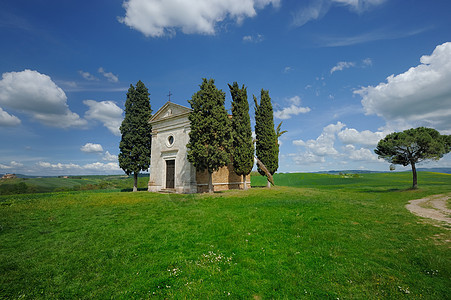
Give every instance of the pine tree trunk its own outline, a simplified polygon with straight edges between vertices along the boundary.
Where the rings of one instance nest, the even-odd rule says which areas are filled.
[[[413,175],[413,182],[412,189],[417,189],[417,174],[415,164],[414,162],[411,162],[412,171]]]
[[[138,177],[138,173],[135,172],[134,175],[134,181],[133,192],[137,192],[137,187]]]
[[[267,180],[267,188],[271,188],[271,184],[269,180]]]
[[[209,178],[208,187],[208,191],[209,193],[213,193],[215,191],[213,191],[212,176],[212,172],[209,171],[208,174],[209,172]]]
[[[243,189],[246,190],[248,189],[246,182],[246,175],[242,175]]]

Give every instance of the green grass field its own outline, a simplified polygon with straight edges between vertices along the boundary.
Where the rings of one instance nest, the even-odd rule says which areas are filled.
[[[451,175],[419,172],[419,190],[411,190],[411,173],[360,174],[356,177],[314,174],[276,174],[275,179],[277,186],[270,189],[258,187],[265,185],[265,177],[252,176],[253,188],[247,191],[230,191],[221,193],[188,195],[120,192],[117,188],[111,189],[11,195],[0,195],[0,298],[14,299],[59,298],[141,298],[212,299],[225,298],[258,299],[284,298],[289,299],[449,299],[451,294],[451,234],[449,229],[413,215],[404,208],[407,201],[435,194],[451,193]]]
[[[53,192],[84,190],[96,190],[100,189],[117,190],[131,190],[133,186],[133,180],[131,176],[121,175],[113,175],[109,176],[101,175],[95,175],[91,176],[72,176],[68,178],[46,177],[48,178],[19,178],[3,180],[0,180],[0,195]],[[140,174],[138,186],[142,189],[147,189],[148,175]]]

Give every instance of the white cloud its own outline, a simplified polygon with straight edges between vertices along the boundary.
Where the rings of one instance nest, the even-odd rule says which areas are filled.
[[[79,73],[83,78],[87,80],[92,81],[98,80],[98,78],[88,72],[85,72],[81,70],[80,69]]]
[[[0,104],[10,108],[30,115],[35,119],[48,126],[65,128],[75,126],[82,126],[86,124],[86,120],[81,119],[77,114],[70,111],[67,104],[67,98],[63,90],[54,83],[49,76],[27,69],[20,72],[11,72],[3,73],[0,83]]]
[[[118,156],[116,155],[110,154],[109,151],[106,151],[103,157],[103,160],[108,161],[117,162],[118,160]]]
[[[290,119],[293,115],[297,115],[301,113],[306,113],[310,112],[311,109],[308,107],[300,107],[301,99],[299,96],[295,96],[287,100],[292,104],[288,107],[286,107],[281,110],[278,110],[274,112],[274,116],[279,119]]]
[[[92,100],[86,100],[82,102],[90,108],[85,114],[85,119],[90,119],[97,120],[103,123],[103,125],[111,131],[114,135],[119,136],[121,135],[119,128],[123,119],[122,112],[123,114],[123,110],[119,107],[112,101],[103,101],[99,102]]]
[[[312,20],[317,20],[323,18],[327,13],[333,5],[339,5],[346,6],[352,11],[359,13],[363,12],[370,9],[371,7],[379,5],[387,0],[310,0],[309,5],[298,10],[293,16],[292,25],[298,27],[302,26],[308,22]]]
[[[0,164],[0,170],[3,169],[8,169],[6,170],[10,169],[21,168],[24,166],[22,163],[19,163],[15,161],[11,161],[9,164],[9,165]]]
[[[56,170],[66,170],[81,169],[81,167],[79,165],[71,163],[69,164],[64,164],[60,163],[52,164],[48,162],[39,161],[36,165],[41,168]]]
[[[99,67],[98,72],[108,79],[108,81],[113,82],[118,82],[119,80],[117,75],[115,75],[111,72],[107,72],[101,67]]]
[[[387,0],[332,0],[333,2],[341,4],[348,6],[353,10],[359,13],[369,9],[370,7],[379,5],[385,2]]]
[[[372,132],[367,130],[360,132],[355,129],[344,128],[345,124],[338,122],[335,124],[331,124],[325,127],[318,139],[305,141],[301,140],[294,140],[292,144],[305,148],[305,152],[301,152],[297,154],[290,154],[290,156],[296,164],[302,165],[316,163],[323,163],[328,162],[333,169],[339,164],[346,164],[350,161],[363,161],[369,163],[374,163],[385,162],[379,159],[373,151],[374,147],[380,139],[384,137],[386,133],[380,132]],[[337,136],[344,146],[336,148],[336,144]],[[358,148],[354,145],[360,145]]]
[[[344,61],[338,62],[335,66],[331,68],[330,73],[331,74],[332,74],[337,71],[341,71],[348,68],[355,67],[365,68],[371,66],[372,66],[372,60],[369,58],[365,58],[367,59],[363,59],[360,64],[358,64],[355,62],[348,62]]]
[[[171,36],[175,35],[176,30],[179,29],[186,34],[206,34],[211,35],[216,33],[216,24],[223,21],[228,18],[235,20],[240,24],[246,17],[253,17],[257,14],[256,9],[261,9],[270,4],[274,6],[278,6],[281,0],[187,0],[183,1],[177,0],[129,0],[124,2],[123,6],[125,10],[125,17],[119,19],[120,22],[125,24],[132,28],[141,32],[146,36],[154,37]]]
[[[396,124],[403,124],[411,127],[422,126],[426,126],[433,127],[446,133],[451,133],[451,42],[448,42],[437,46],[431,55],[423,55],[420,60],[421,64],[408,70],[402,74],[389,76],[386,83],[381,83],[375,87],[371,86],[362,88],[354,92],[362,96],[362,104],[367,115],[374,114],[384,118],[387,122],[387,127],[396,127]]]
[[[346,157],[350,159],[350,160],[359,161],[377,161],[378,159],[377,155],[369,149],[365,148],[355,149],[357,148],[353,145],[346,145],[345,147]]]
[[[412,36],[420,34],[425,32],[431,29],[431,27],[425,27],[406,32],[404,31],[397,31],[396,29],[388,30],[377,30],[357,35],[351,36],[327,36],[323,35],[318,37],[318,41],[321,46],[328,47],[338,47],[347,46],[365,43],[383,40],[393,40]]]
[[[13,115],[11,115],[5,111],[0,107],[0,127],[12,126],[16,126],[22,123],[20,119]]]
[[[331,67],[330,74],[332,74],[337,71],[341,71],[348,68],[356,66],[354,62],[349,62],[341,61],[343,62],[338,62],[337,65],[332,68]]]
[[[294,140],[293,143],[295,145],[305,147],[308,151],[308,152],[317,156],[337,155],[338,151],[334,147],[334,143],[336,138],[336,134],[346,125],[338,121],[337,124],[331,124],[325,127],[323,131],[319,137],[315,140],[310,140],[306,141],[300,140]]]
[[[243,41],[246,42],[259,43],[263,41],[264,40],[264,36],[260,34],[258,34],[253,36],[251,35],[243,36]]]
[[[86,174],[111,173],[115,173],[120,170],[118,163],[114,163],[112,162],[108,163],[104,163],[98,162],[87,164],[81,166],[77,164],[70,163],[66,164],[62,163],[58,163],[52,164],[54,163],[40,161],[35,166],[40,169],[41,174],[45,172],[52,172],[61,173],[63,172],[67,174]]]
[[[80,149],[82,152],[89,153],[96,153],[103,152],[103,147],[99,144],[87,143],[80,148]]]
[[[96,163],[87,164],[83,166],[83,169],[90,170],[100,171],[102,172],[115,171],[119,171],[121,170],[117,162],[115,163],[112,162],[108,163],[94,162]]]
[[[367,59],[363,59],[362,62],[363,66],[372,66],[372,62],[373,63],[371,58],[365,58]]]
[[[286,66],[283,71],[283,73],[288,73],[294,70],[293,67],[289,66]]]
[[[326,160],[325,159],[323,156],[319,156],[314,154],[310,152],[304,152],[306,153],[292,154],[288,155],[294,160],[296,164],[301,165],[306,165],[318,163],[325,163]]]
[[[338,137],[342,143],[347,144],[358,144],[368,146],[375,147],[380,140],[385,137],[387,133],[381,132],[374,132],[366,130],[360,132],[355,129],[351,128],[346,128],[338,133]]]

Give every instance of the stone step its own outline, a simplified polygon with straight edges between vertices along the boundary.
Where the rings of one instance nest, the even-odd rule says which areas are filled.
[[[160,193],[176,193],[176,190],[174,189],[168,188],[170,189],[162,189],[161,188]]]

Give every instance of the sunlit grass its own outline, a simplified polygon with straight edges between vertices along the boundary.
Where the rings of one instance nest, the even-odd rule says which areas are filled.
[[[352,299],[407,298],[446,299],[451,292],[449,231],[423,222],[404,208],[407,201],[433,194],[451,192],[451,176],[421,172],[418,191],[409,191],[410,174],[365,174],[358,178],[343,178],[333,175],[305,174],[281,174],[276,176],[277,187],[196,195],[85,191],[41,194],[0,196],[0,298],[211,298],[241,298],[250,299],[283,298]],[[252,185],[258,185],[260,178],[254,176]]]

